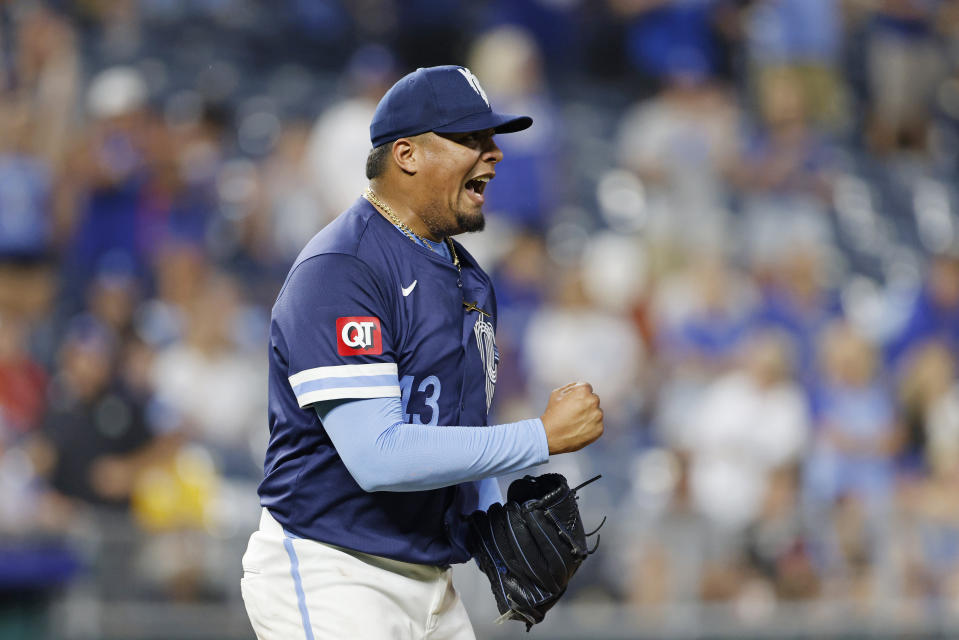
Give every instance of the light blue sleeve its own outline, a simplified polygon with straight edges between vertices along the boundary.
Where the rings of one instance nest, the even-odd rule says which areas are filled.
[[[432,489],[489,478],[493,483],[478,484],[480,508],[503,499],[494,476],[521,470],[547,462],[549,455],[545,432],[541,419],[535,419],[490,426],[438,426],[405,424],[400,397],[376,398],[319,402],[314,406],[340,457],[358,484],[366,491],[415,491]]]
[[[478,504],[476,508],[485,511],[494,503],[504,503],[505,501],[496,477],[489,477],[476,481],[476,485],[478,490]]]

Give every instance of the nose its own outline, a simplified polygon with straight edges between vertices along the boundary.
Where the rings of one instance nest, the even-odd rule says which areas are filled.
[[[503,153],[494,140],[493,136],[489,136],[486,140],[483,149],[482,160],[491,164],[495,164],[503,159]]]

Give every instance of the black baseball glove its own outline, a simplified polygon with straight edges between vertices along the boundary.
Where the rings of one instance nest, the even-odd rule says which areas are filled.
[[[515,619],[525,621],[528,632],[533,625],[542,621],[546,613],[565,592],[569,581],[585,558],[597,549],[599,541],[589,550],[586,538],[596,532],[585,533],[577,503],[577,490],[602,476],[597,476],[573,489],[569,487],[565,477],[559,474],[549,473],[537,477],[526,476],[511,483],[505,505],[494,504],[486,511],[474,511],[468,518],[470,529],[469,544],[472,555],[489,580],[502,620]]]

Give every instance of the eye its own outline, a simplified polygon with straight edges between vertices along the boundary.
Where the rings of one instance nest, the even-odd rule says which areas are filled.
[[[486,145],[495,132],[491,129],[485,130],[451,134],[439,134],[443,137],[457,144],[468,147],[472,149],[477,149]]]
[[[472,148],[476,148],[485,144],[488,139],[491,138],[493,134],[493,130],[484,130],[480,131],[475,131],[461,134],[452,138],[455,142]]]

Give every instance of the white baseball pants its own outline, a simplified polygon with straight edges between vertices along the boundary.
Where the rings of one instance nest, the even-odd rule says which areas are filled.
[[[241,583],[242,598],[258,640],[476,640],[464,606],[453,586],[451,569],[402,562],[343,549],[315,541],[288,536],[267,510],[263,508],[259,530],[252,534],[242,561],[244,573]]]

